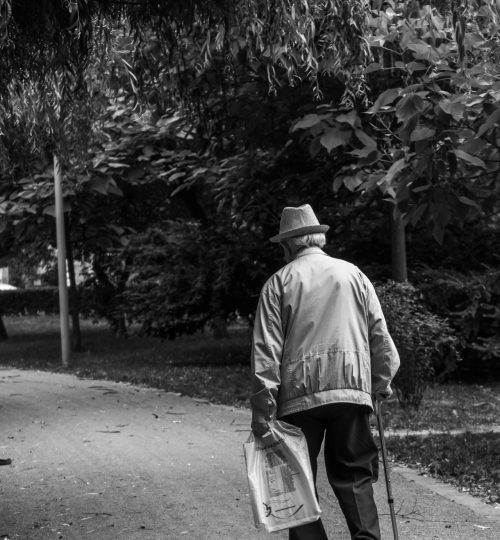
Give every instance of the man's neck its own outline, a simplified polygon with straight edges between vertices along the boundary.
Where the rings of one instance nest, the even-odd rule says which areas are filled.
[[[305,247],[301,248],[297,251],[295,253],[292,260],[294,260],[297,258],[308,255],[313,254],[322,254],[324,253],[322,249],[320,247],[316,246],[311,246],[313,247]]]

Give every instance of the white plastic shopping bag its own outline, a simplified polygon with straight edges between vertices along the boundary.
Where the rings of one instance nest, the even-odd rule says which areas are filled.
[[[306,439],[300,429],[285,422],[275,420],[269,423],[270,431],[262,437],[257,437],[252,433],[244,445],[244,449],[252,508],[256,527],[264,527],[266,531],[273,532],[315,521],[320,518],[321,511],[316,497],[312,472],[308,452]]]

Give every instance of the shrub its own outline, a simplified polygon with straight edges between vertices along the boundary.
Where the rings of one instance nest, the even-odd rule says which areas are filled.
[[[59,294],[58,287],[48,286],[46,287],[38,287],[23,289],[6,290],[0,291],[0,340],[8,339],[8,334],[1,316],[37,316],[43,314],[51,315],[59,313]],[[80,291],[79,295],[86,305],[89,305],[92,299],[87,291]],[[70,310],[73,304],[71,291],[69,291]]]
[[[85,284],[94,295],[94,300],[87,311],[105,318],[112,323],[121,315],[143,334],[168,339],[191,334],[211,326],[215,335],[224,336],[227,323],[240,319],[251,320],[255,312],[259,291],[267,276],[266,266],[260,259],[254,235],[236,230],[227,230],[214,224],[203,227],[196,222],[170,220],[130,237],[130,243],[117,254],[110,254],[107,261],[102,256],[99,261],[103,271],[97,273]]]
[[[452,329],[446,319],[430,312],[424,304],[422,294],[412,285],[408,283],[398,283],[390,281],[377,287],[377,291],[387,322],[388,328],[401,357],[401,366],[394,380],[394,384],[399,402],[402,408],[413,407],[418,410],[427,384],[438,377],[444,371],[451,370],[460,358],[458,350],[458,341]]]
[[[127,251],[128,268],[131,276],[118,299],[129,321],[140,325],[142,333],[157,337],[173,339],[183,334],[191,334],[202,329],[210,317],[210,299],[209,274],[210,262],[205,259],[206,252],[203,248],[197,226],[193,224],[183,224],[171,221],[162,228],[151,229],[133,239]]]
[[[447,318],[454,329],[462,344],[464,361],[460,366],[461,373],[472,371],[476,373],[500,373],[500,270],[488,268],[483,272],[464,274],[458,272],[437,270],[426,268],[418,274],[420,282],[418,286],[425,298],[427,304],[432,311]]]
[[[57,287],[37,287],[39,288],[22,289],[6,290],[0,292],[0,314],[5,315],[36,315],[40,313],[53,314],[59,312],[59,300]]]
[[[126,335],[127,331],[127,317],[120,300],[120,295],[124,291],[130,274],[126,262],[122,260],[121,253],[111,249],[104,253],[94,256],[93,265],[93,271],[78,288],[80,314],[96,322],[102,319],[106,320],[113,331],[117,334]]]

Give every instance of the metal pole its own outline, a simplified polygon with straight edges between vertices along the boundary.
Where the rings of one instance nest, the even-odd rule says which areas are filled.
[[[69,316],[69,306],[67,284],[66,245],[65,238],[64,215],[62,191],[61,172],[58,158],[54,154],[54,182],[55,204],[57,243],[58,265],[59,302],[60,310],[61,350],[63,367],[68,367],[70,360],[70,352],[71,348],[70,341]]]
[[[389,472],[387,454],[381,410],[381,403],[375,399],[375,409],[378,427],[383,463],[386,485],[391,521],[393,530],[394,540],[399,540],[396,517],[394,509],[394,502],[390,477]]]

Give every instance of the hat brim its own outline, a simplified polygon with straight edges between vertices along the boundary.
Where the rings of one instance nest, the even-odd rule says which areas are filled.
[[[324,233],[328,231],[330,227],[327,225],[312,225],[295,229],[276,235],[270,238],[270,242],[277,243],[283,240],[291,238],[308,234],[320,233]]]

